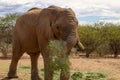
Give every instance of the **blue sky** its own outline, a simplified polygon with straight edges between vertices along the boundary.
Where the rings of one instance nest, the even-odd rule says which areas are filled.
[[[72,8],[75,12],[80,24],[92,23],[100,21],[111,22],[116,23],[120,23],[120,0],[0,0],[0,16],[4,16],[5,14],[12,13],[22,13],[33,7],[39,7],[43,8],[47,7],[51,5],[55,5],[67,8]]]

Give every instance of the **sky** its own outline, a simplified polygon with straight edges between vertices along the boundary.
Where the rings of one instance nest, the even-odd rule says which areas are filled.
[[[30,9],[30,8],[35,7],[45,8],[51,5],[54,5],[66,8],[72,8],[76,15],[79,22],[79,24],[86,24],[93,23],[101,21],[116,23],[119,23],[120,25],[120,0],[0,0],[0,16],[5,16],[5,14],[14,13],[23,13]]]

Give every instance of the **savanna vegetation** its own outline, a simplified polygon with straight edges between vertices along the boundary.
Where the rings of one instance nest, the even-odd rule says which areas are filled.
[[[78,33],[81,41],[84,45],[85,47],[86,57],[89,57],[91,53],[95,53],[100,56],[113,55],[116,59],[120,53],[120,25],[113,24],[109,23],[99,22],[101,23],[95,23],[94,25],[90,25],[80,26],[78,29]]]
[[[8,54],[11,50],[11,48],[12,44],[11,46],[12,40],[12,33],[15,22],[15,21],[19,15],[17,14],[7,14],[6,16],[2,17],[0,17],[0,52],[2,53],[3,57],[7,57],[7,52]]]
[[[78,27],[78,31],[79,37],[81,41],[85,47],[84,53],[86,53],[86,57],[88,57],[91,55],[89,54],[94,54],[98,55],[102,57],[107,55],[111,56],[110,55],[116,58],[117,58],[120,53],[120,25],[109,23],[100,22],[96,23],[92,25],[81,25]],[[0,17],[0,51],[3,56],[3,57],[7,57],[7,53],[11,52],[11,50],[12,44],[11,46],[12,40],[12,33],[15,22],[19,15],[20,14],[7,14],[6,16],[2,17]]]
[[[85,46],[85,50],[84,51],[80,51],[80,53],[82,53],[86,55],[86,57],[90,57],[91,54],[96,55],[102,57],[107,56],[111,56],[115,58],[119,57],[120,51],[120,25],[108,23],[100,22],[99,22],[92,25],[80,25],[78,28],[78,32],[80,40],[83,44]],[[2,57],[7,57],[9,52],[10,53],[11,53],[12,43],[12,34],[14,26],[16,20],[19,16],[19,14],[9,14],[3,17],[0,17],[0,54],[2,54]],[[85,72],[81,72],[77,71],[76,73],[75,69],[71,74],[71,80],[114,80],[116,79],[108,78],[107,79],[107,75],[105,73],[101,72],[93,72],[89,71]],[[58,72],[60,67],[61,68],[63,67],[67,69],[70,64],[69,62],[66,62],[65,58],[59,58],[59,55],[57,54],[52,54],[53,60],[54,58],[53,62],[50,63],[50,65],[54,70],[55,68],[55,80],[59,79],[58,78],[59,72]],[[30,69],[30,66],[19,66],[20,71],[24,71]],[[56,49],[55,51],[59,52],[59,51],[61,47],[57,48],[54,44],[57,44],[55,43],[53,44],[48,46],[49,47],[53,47],[51,48]],[[5,66],[1,66],[0,69],[6,68],[7,69]],[[44,69],[40,69],[41,72]],[[27,74],[26,76],[30,75],[25,72]],[[55,53],[57,52],[53,52],[51,53]],[[26,80],[29,78],[27,77],[26,79]],[[60,44],[56,45],[59,46]],[[77,49],[78,51],[80,50],[78,49]],[[6,64],[7,66],[9,65],[7,64]],[[41,74],[43,74],[42,72]]]

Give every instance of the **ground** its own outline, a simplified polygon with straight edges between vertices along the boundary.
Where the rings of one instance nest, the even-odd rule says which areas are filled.
[[[90,71],[101,72],[107,74],[108,74],[109,79],[110,78],[114,78],[118,80],[120,79],[120,59],[108,58],[86,58],[80,57],[76,57],[74,58],[70,58],[71,64],[71,72],[74,71],[82,71],[80,72]],[[30,80],[30,60],[28,56],[27,55],[27,58],[25,54],[19,62],[18,67],[18,71],[19,79],[13,79],[16,80]],[[8,70],[11,59],[0,59],[0,80],[7,75]],[[43,61],[41,56],[39,59],[39,67],[40,69],[39,68],[40,72],[43,67]],[[43,73],[39,73],[42,75],[43,75]]]

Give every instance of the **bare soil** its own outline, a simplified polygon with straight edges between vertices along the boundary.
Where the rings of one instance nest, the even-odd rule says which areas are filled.
[[[81,58],[75,57],[77,58],[70,58],[71,64],[71,71],[84,71],[82,72],[89,71],[95,71],[102,72],[108,74],[109,74],[108,77],[118,79],[116,80],[120,80],[120,59],[108,58]],[[0,80],[7,75],[8,70],[11,59],[0,59]],[[22,69],[18,69],[18,76],[19,74],[20,78],[15,80],[29,80],[30,78],[30,69],[26,71],[23,71]],[[22,58],[23,59],[20,59],[18,66],[18,68],[20,68],[20,66],[30,66],[30,61],[29,56],[24,55]],[[41,56],[39,59],[39,67],[42,68],[43,68],[43,60]],[[29,78],[27,79],[21,79],[24,77]],[[25,76],[28,75],[28,77]]]

